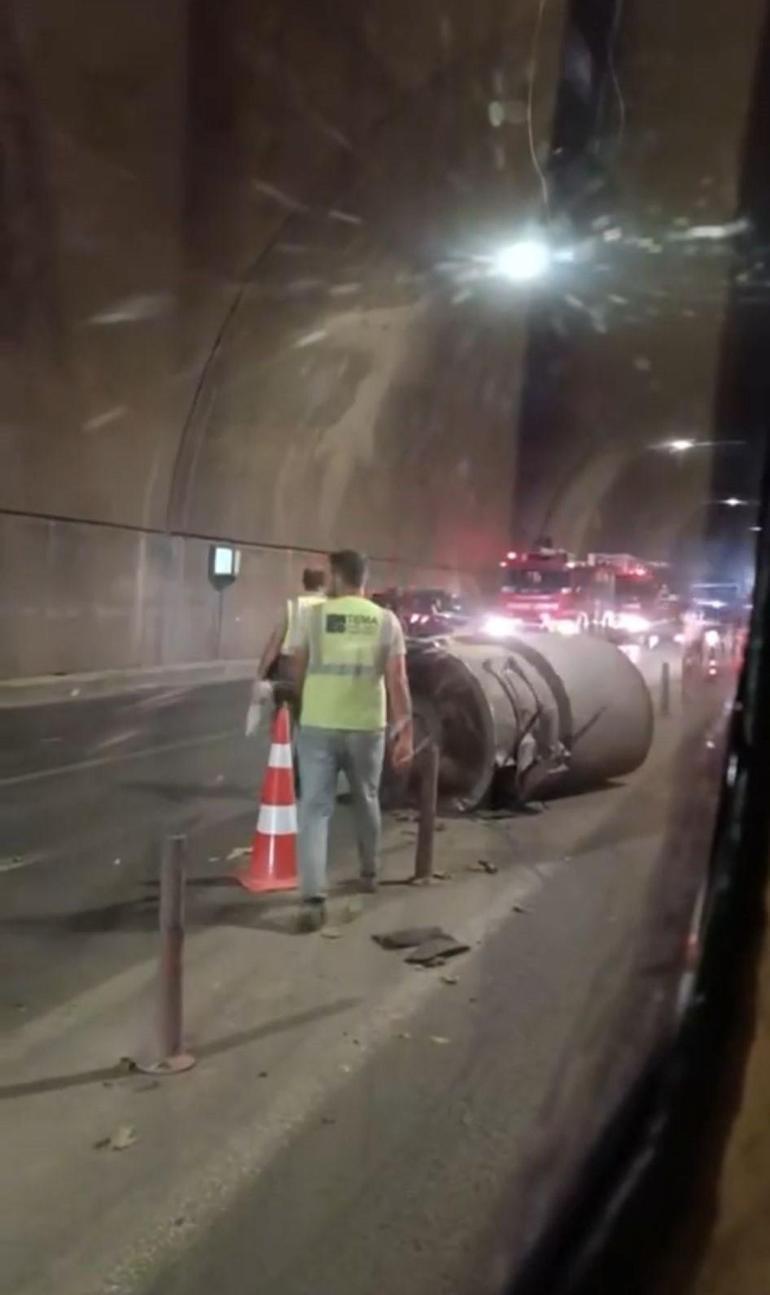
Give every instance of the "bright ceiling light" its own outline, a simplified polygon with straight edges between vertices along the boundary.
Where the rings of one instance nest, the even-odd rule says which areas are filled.
[[[722,501],[727,507],[733,508],[746,505],[747,501],[734,496],[729,496]]]
[[[664,443],[663,447],[673,453],[683,453],[694,448],[696,444],[694,440],[686,438],[676,438]]]
[[[542,241],[535,239],[523,239],[501,247],[491,258],[491,269],[493,274],[514,282],[522,282],[531,281],[541,277],[548,271],[551,261],[551,254],[547,245]]]

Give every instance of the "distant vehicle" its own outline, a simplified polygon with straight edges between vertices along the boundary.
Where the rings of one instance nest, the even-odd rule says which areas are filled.
[[[427,588],[409,589],[392,588],[372,593],[372,600],[394,611],[401,621],[405,634],[411,637],[433,637],[456,632],[466,627],[469,621],[469,613],[462,599],[449,591],[438,588]]]
[[[501,637],[521,629],[549,630],[566,634],[576,633],[589,628],[591,616],[591,591],[587,586],[593,584],[593,575],[585,563],[578,563],[572,554],[564,550],[547,547],[541,547],[529,552],[509,552],[501,563],[502,577],[494,608],[485,618],[482,627],[488,633]]]
[[[591,553],[587,560],[595,571],[604,575],[606,604],[602,612],[602,625],[609,637],[620,642],[633,642],[654,646],[662,640],[674,640],[681,627],[682,604],[680,599],[671,593],[669,586],[669,568],[667,564],[642,560],[628,554],[613,554]]]
[[[695,695],[703,684],[724,684],[733,691],[736,677],[742,668],[748,634],[749,610],[740,600],[732,604],[716,598],[716,606],[712,602],[708,608],[699,603],[692,604],[684,642],[682,666],[682,689],[686,697]]]
[[[529,628],[543,629],[568,635],[583,632],[601,633],[619,643],[655,643],[664,638],[675,638],[679,624],[680,606],[667,589],[667,569],[663,564],[649,563],[625,554],[591,554],[582,561],[566,550],[542,547],[530,552],[509,552],[500,564],[503,574],[495,608],[487,617],[484,626],[487,632],[499,636]]]

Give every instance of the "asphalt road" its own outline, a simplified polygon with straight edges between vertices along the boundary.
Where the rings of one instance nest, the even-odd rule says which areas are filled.
[[[249,684],[242,682],[183,689],[170,689],[2,711],[4,776],[0,780],[0,1029],[8,1029],[132,963],[150,957],[156,932],[152,919],[138,927],[134,915],[137,888],[156,874],[163,835],[181,831],[189,835],[192,873],[209,871],[208,858],[242,841],[253,820],[265,744],[242,737]]]
[[[130,1287],[154,1295],[198,1295],[204,1291],[293,1295],[431,1295],[498,1288],[503,1274],[506,1225],[502,1204],[538,1111],[589,1008],[613,993],[633,955],[645,896],[656,871],[668,863],[659,851],[670,803],[672,741],[628,783],[556,803],[527,830],[532,862],[557,858],[523,912],[509,912],[445,991],[431,992],[397,1037],[386,1038],[345,1083],[330,1088],[328,1101],[283,1138],[275,1154],[158,1276]],[[168,830],[189,832],[192,874],[221,873],[230,846],[242,843],[253,821],[262,749],[240,735],[248,685],[226,684],[183,693],[178,689],[77,705],[77,709],[38,708],[31,730],[18,716],[15,741],[6,750],[6,779],[0,786],[3,855],[0,888],[3,956],[0,1025],[9,1032],[130,965],[151,959],[155,945],[155,894],[137,911],[137,892],[156,875],[159,843]],[[203,887],[192,891],[190,925],[215,921],[217,898]],[[264,1043],[262,1064],[271,1071],[270,1043]]]
[[[246,839],[254,818],[266,743],[242,737],[250,683],[245,680],[192,687],[159,687],[105,697],[0,709],[0,932],[0,1030],[9,1029],[131,963],[150,956],[156,929],[150,919],[138,930],[135,913],[137,888],[156,876],[162,840],[170,832],[185,832],[189,841],[191,874],[204,877],[231,849]],[[211,919],[213,900],[197,898],[190,907],[190,924]],[[656,655],[639,663],[652,685],[660,673]]]
[[[552,807],[538,849],[561,857],[523,907],[512,910],[467,963],[457,963],[457,984],[439,985],[403,1030],[395,1030],[354,1076],[299,1126],[213,1223],[145,1287],[149,1295],[197,1295],[210,1289],[228,1295],[443,1295],[500,1290],[508,1239],[505,1199],[543,1102],[562,1065],[570,1067],[573,1039],[582,1038],[586,1014],[612,998],[634,961],[645,899],[656,869],[668,863],[659,854],[668,797],[666,769],[650,767],[630,785],[593,794],[589,806],[579,798]]]

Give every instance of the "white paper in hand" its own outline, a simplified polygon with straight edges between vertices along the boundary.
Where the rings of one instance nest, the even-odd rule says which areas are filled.
[[[246,737],[253,737],[259,728],[261,717],[261,703],[257,701],[252,701],[249,706],[247,713],[245,725],[245,733]]]

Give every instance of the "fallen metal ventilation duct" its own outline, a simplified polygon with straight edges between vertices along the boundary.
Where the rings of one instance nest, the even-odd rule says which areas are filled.
[[[478,807],[496,784],[509,798],[520,802],[585,789],[632,772],[644,762],[652,742],[653,714],[649,692],[641,675],[624,654],[604,640],[582,635],[566,638],[550,633],[529,633],[503,641],[460,636],[428,642],[409,642],[407,661],[414,706],[417,743],[430,734],[440,745],[439,795],[465,811]]]

